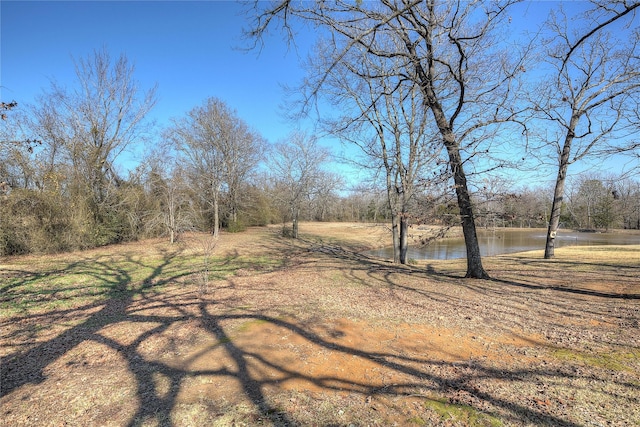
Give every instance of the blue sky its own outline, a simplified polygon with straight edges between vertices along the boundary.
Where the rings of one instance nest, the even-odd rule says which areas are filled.
[[[32,103],[36,95],[49,88],[51,78],[62,84],[72,84],[75,79],[73,59],[87,58],[94,50],[106,47],[114,60],[123,52],[136,66],[135,76],[144,90],[158,84],[158,103],[150,115],[162,126],[168,124],[170,117],[179,117],[211,96],[220,98],[237,111],[239,116],[271,142],[284,138],[296,125],[284,121],[279,113],[285,96],[280,84],[296,85],[305,76],[299,61],[309,53],[315,34],[301,32],[296,40],[298,50],[290,49],[278,33],[265,40],[262,50],[244,51],[248,44],[242,37],[242,29],[250,25],[247,16],[241,14],[242,5],[231,1],[14,1],[1,0],[0,5],[1,32],[0,53],[0,99],[26,105]],[[534,29],[544,18],[552,2],[529,2],[522,5],[524,18],[514,15],[522,31],[526,27]],[[328,140],[324,143],[340,151],[340,145],[335,141]],[[133,161],[140,160],[140,151],[133,155]],[[310,123],[300,125],[309,130]],[[548,181],[556,179],[553,172]]]
[[[158,102],[151,115],[161,125],[167,123],[169,118],[180,116],[210,96],[218,97],[236,110],[241,118],[272,142],[284,137],[296,126],[285,122],[278,113],[284,96],[280,83],[296,84],[302,77],[298,57],[306,55],[305,38],[298,41],[298,51],[289,48],[277,34],[268,39],[261,50],[248,51],[240,49],[249,45],[242,37],[242,28],[248,26],[247,17],[241,14],[241,5],[230,1],[203,1],[185,2],[163,1],[74,1],[70,2],[52,1],[39,2],[2,0],[0,4],[1,22],[1,100],[6,101],[15,100],[20,104],[30,104],[36,95],[49,88],[51,78],[63,84],[72,83],[75,78],[73,61],[91,55],[94,50],[106,47],[114,60],[123,52],[136,66],[135,77],[143,88],[148,89],[158,83]]]

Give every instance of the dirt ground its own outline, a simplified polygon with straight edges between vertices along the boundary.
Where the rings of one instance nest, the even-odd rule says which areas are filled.
[[[640,425],[640,245],[611,248],[561,248],[552,261],[542,260],[541,251],[483,259],[492,280],[464,279],[465,261],[427,261],[401,267],[360,254],[363,249],[384,245],[388,239],[385,227],[359,224],[302,224],[300,241],[281,237],[278,228],[258,228],[235,234],[223,234],[214,247],[205,236],[191,235],[172,247],[160,239],[62,255],[20,257],[0,260],[0,356],[0,426],[239,426],[244,425],[381,426],[627,426]]]

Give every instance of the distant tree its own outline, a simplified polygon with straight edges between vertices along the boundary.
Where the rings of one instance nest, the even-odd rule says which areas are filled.
[[[620,212],[623,229],[640,229],[640,181],[632,179],[628,177],[621,177],[615,181],[615,187],[613,191],[615,191],[614,198],[619,199]]]
[[[312,199],[323,185],[328,183],[328,174],[323,168],[329,159],[329,152],[319,145],[316,138],[308,135],[301,131],[294,131],[286,138],[275,144],[270,152],[269,167],[271,171],[271,176],[276,196],[288,213],[288,217],[292,222],[292,238],[298,238],[299,225],[301,209],[305,200]]]
[[[272,223],[276,223],[280,218],[277,211],[276,201],[271,197],[273,188],[270,188],[269,176],[264,172],[257,174],[255,178],[244,187],[243,192],[245,199],[243,203],[243,209],[245,212],[243,217],[247,225],[258,226],[264,226]]]
[[[228,219],[228,224],[239,224],[239,212],[245,200],[246,188],[250,183],[259,163],[264,157],[265,141],[261,135],[250,129],[248,125],[237,117],[230,123],[231,129],[230,138],[224,140],[220,148],[223,155],[224,167],[225,187],[229,210]]]
[[[342,196],[338,202],[337,211],[337,218],[342,221],[367,222],[388,222],[389,218],[388,211],[388,201],[386,197],[386,191],[371,184],[370,182],[354,184],[349,190],[347,194]]]
[[[249,129],[248,125],[226,104],[221,99],[210,97],[200,106],[193,108],[185,117],[176,119],[165,135],[174,143],[180,157],[185,163],[193,189],[207,207],[212,217],[211,227],[214,236],[218,236],[221,222],[220,213],[225,189],[230,205],[230,221],[236,221],[242,185],[256,166],[262,155],[263,141],[261,137]]]
[[[313,218],[317,221],[327,221],[335,219],[336,204],[338,199],[337,191],[343,187],[344,181],[342,177],[337,174],[326,171],[324,171],[320,176],[316,190],[315,197],[311,200],[311,204],[310,208],[313,213]]]
[[[62,87],[52,81],[50,89],[38,98],[30,125],[31,129],[44,144],[37,157],[40,176],[37,185],[41,189],[54,187],[64,188],[77,216],[78,233],[86,237],[88,245],[112,243],[123,239],[129,233],[125,231],[127,213],[122,211],[117,189],[125,182],[116,169],[116,160],[129,146],[140,141],[149,128],[145,118],[155,103],[155,88],[143,93],[134,78],[134,67],[123,54],[114,62],[105,48],[75,62],[76,85],[70,88]]]
[[[550,201],[548,197],[549,192],[542,188],[532,188],[526,187],[516,192],[516,198],[514,201],[512,210],[515,216],[515,220],[520,227],[540,227],[548,224],[548,218],[550,207]]]
[[[589,230],[596,229],[603,229],[607,230],[615,225],[621,214],[617,201],[614,196],[613,183],[611,179],[605,179],[595,176],[584,176],[577,180],[577,189],[575,194],[571,196],[570,203],[571,211],[578,227]]]
[[[475,199],[478,206],[477,210],[480,217],[480,222],[486,228],[491,227],[504,226],[503,222],[506,211],[505,201],[508,200],[509,190],[512,185],[507,179],[497,176],[484,178],[481,187],[477,190]]]
[[[611,153],[635,149],[636,143],[628,144],[627,138],[637,125],[630,121],[636,111],[640,97],[640,57],[638,53],[640,33],[636,27],[622,25],[622,18],[633,19],[633,14],[626,15],[637,7],[638,3],[593,1],[591,8],[581,16],[567,18],[561,10],[554,12],[547,24],[554,37],[546,42],[548,63],[553,71],[545,79],[534,101],[534,108],[544,122],[541,126],[549,130],[549,141],[554,148],[552,156],[558,159],[558,170],[547,234],[544,258],[554,257],[555,237],[559,226],[568,168],[571,164],[591,156],[605,156]]]
[[[159,227],[163,229],[164,235],[168,235],[171,245],[175,242],[180,233],[194,228],[195,222],[194,210],[188,195],[184,171],[178,167],[171,168],[167,171],[157,166],[152,168],[147,177],[147,184],[154,204],[153,209],[148,212],[145,219],[145,225],[151,229]],[[166,165],[166,161],[161,164]]]
[[[576,194],[570,200],[571,211],[578,227],[589,230],[595,228],[595,223],[594,218],[600,201],[606,194],[606,190],[602,182],[598,179],[583,179],[578,182]]]
[[[37,163],[34,158],[32,144],[25,151],[25,145],[17,142],[22,140],[23,133],[23,128],[25,120],[24,115],[21,114],[17,116],[13,114],[11,118],[0,125],[0,181],[5,189],[4,192],[7,193],[12,189],[27,188],[34,188],[36,177]]]

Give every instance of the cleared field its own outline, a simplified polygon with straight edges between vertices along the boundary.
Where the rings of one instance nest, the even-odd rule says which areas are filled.
[[[424,261],[404,267],[361,255],[362,250],[387,244],[387,230],[384,226],[361,224],[302,223],[300,241],[282,237],[278,227],[256,228],[240,234],[223,234],[216,243],[207,235],[187,235],[176,245],[154,240],[61,255],[19,257],[0,260],[0,426],[110,425],[179,426],[223,425],[442,425],[481,426],[538,425],[640,425],[640,246],[560,248],[552,261],[542,260],[542,250],[484,259],[492,280],[464,279],[465,261]]]

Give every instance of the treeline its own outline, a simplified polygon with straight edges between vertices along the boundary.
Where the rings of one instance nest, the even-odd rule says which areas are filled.
[[[282,229],[296,238],[299,221],[391,222],[400,214],[385,184],[376,181],[377,165],[369,168],[371,179],[354,187],[330,170],[331,154],[311,135],[297,131],[271,145],[245,123],[234,110],[217,98],[209,98],[159,131],[144,120],[155,101],[155,91],[140,92],[126,57],[113,62],[104,50],[76,64],[79,91],[52,86],[29,108],[18,110],[16,103],[2,104],[2,131],[0,149],[0,255],[70,251],[150,237],[166,236],[173,243],[183,232],[195,230],[216,234],[221,228],[233,233],[254,225],[288,224]],[[640,228],[640,182],[629,178],[593,176],[570,180],[562,208],[561,226],[583,229]],[[472,192],[475,222],[481,227],[546,227],[549,222],[553,191],[545,188],[523,188],[516,191],[508,181],[494,178]],[[404,202],[401,215],[403,225],[431,224],[460,225],[460,213],[451,176],[438,170],[437,178],[426,179],[417,174],[412,197]],[[140,147],[145,140],[153,143],[136,168],[123,174],[118,162],[127,150]]]
[[[40,163],[18,146],[4,146],[2,166],[3,186],[0,193],[0,254],[4,255],[75,250],[150,237],[163,236],[174,241],[183,232],[193,230],[214,232],[214,217],[209,190],[193,183],[194,173],[185,163],[182,167],[165,168],[157,157],[149,158],[126,178],[106,175],[99,190],[91,186],[91,181],[74,169],[73,163],[60,162],[53,170],[39,168]],[[318,175],[316,182],[305,184],[298,204],[293,199],[296,172],[292,170],[287,183],[285,175],[269,174],[257,165],[232,193],[227,184],[221,185],[218,200],[220,227],[230,232],[240,231],[249,226],[290,223],[296,210],[300,221],[390,222],[391,214],[384,189],[377,190],[363,186],[344,192],[344,183],[332,181],[336,177],[327,173]],[[640,228],[640,181],[627,178],[582,177],[571,181],[562,211],[561,227],[581,229]],[[476,222],[479,227],[547,227],[552,198],[548,189],[532,188],[510,191],[506,182],[499,185],[494,182],[492,189],[485,187],[473,194],[477,213]],[[460,223],[456,202],[424,193],[416,196],[409,211],[409,223],[451,225]]]
[[[612,229],[640,229],[640,179],[623,176],[592,174],[582,174],[569,180],[560,218],[561,228],[606,231]],[[476,225],[483,228],[513,227],[520,228],[547,228],[552,204],[552,189],[543,187],[525,187],[515,189],[509,180],[493,179],[491,184],[476,190],[473,195],[473,201]],[[334,205],[326,210],[335,214],[329,220],[342,221],[389,222],[391,217],[388,200],[382,188],[378,192],[362,190],[351,192],[348,196],[334,199]],[[459,224],[459,214],[452,191],[448,198],[444,196],[436,197],[432,194],[422,193],[416,196],[410,207],[408,217],[412,225],[424,224],[450,226]],[[304,219],[317,220],[309,210],[309,215]]]
[[[302,132],[294,132],[285,140],[269,144],[220,99],[210,98],[162,128],[157,127],[146,119],[156,100],[155,88],[143,92],[134,78],[134,68],[124,55],[113,61],[105,49],[75,63],[76,84],[68,88],[53,83],[33,104],[19,109],[16,102],[2,103],[2,125],[0,137],[0,255],[69,251],[155,236],[166,236],[173,242],[181,232],[192,230],[208,231],[216,235],[221,228],[237,232],[249,226],[292,221],[295,234],[299,218],[334,219],[340,215],[331,201],[342,187],[340,177],[327,170],[329,152],[318,144],[315,138]],[[135,169],[123,172],[124,155],[138,150]],[[145,144],[152,149],[140,155]]]
[[[582,230],[640,229],[640,180],[622,176],[600,176],[596,174],[577,176],[569,181],[561,210],[560,223],[561,227]],[[477,212],[478,212],[477,223],[484,227],[548,227],[551,207],[551,190],[542,188],[534,189],[525,189],[515,193],[507,191],[492,191],[485,188],[476,194]]]

